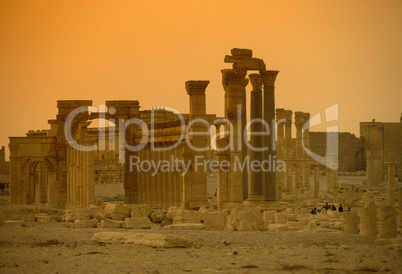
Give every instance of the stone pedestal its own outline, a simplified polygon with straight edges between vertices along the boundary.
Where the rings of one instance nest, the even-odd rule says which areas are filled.
[[[359,219],[356,213],[352,212],[348,213],[343,213],[343,214],[341,218],[343,221],[342,226],[342,230],[344,233],[353,234],[358,234],[359,232]]]
[[[365,201],[365,206],[361,209],[360,224],[360,234],[365,236],[376,237],[377,237],[377,209],[375,204],[374,201],[367,201],[366,203]]]

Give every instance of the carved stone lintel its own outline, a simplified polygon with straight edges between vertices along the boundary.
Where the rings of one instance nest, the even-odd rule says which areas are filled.
[[[253,88],[253,90],[261,90],[262,88],[262,84],[263,84],[261,75],[259,74],[250,74],[249,76],[250,82]]]
[[[277,75],[280,72],[278,71],[272,70],[268,70],[266,71],[262,71],[260,72],[262,77],[262,81],[263,81],[265,87],[271,87],[275,86],[275,82]]]

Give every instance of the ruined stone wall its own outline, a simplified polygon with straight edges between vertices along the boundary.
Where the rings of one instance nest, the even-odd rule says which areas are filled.
[[[362,140],[358,138],[353,134],[346,132],[340,132],[338,136],[339,152],[338,156],[339,162],[339,171],[346,172],[353,172],[364,169],[363,164],[365,162],[363,156],[363,145]],[[310,132],[310,150],[315,153],[321,156],[325,156],[326,152],[327,132]]]
[[[0,182],[5,183],[9,183],[10,181],[10,162],[5,160],[5,148],[3,145],[0,150]]]

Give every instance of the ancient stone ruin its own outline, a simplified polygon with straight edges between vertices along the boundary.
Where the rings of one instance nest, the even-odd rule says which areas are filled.
[[[43,204],[66,209],[63,220],[74,221],[76,227],[98,227],[98,220],[103,228],[150,228],[154,222],[173,229],[250,230],[286,231],[310,230],[316,232],[341,231],[345,233],[387,238],[396,236],[401,227],[401,189],[397,178],[401,178],[402,154],[402,123],[361,122],[361,138],[348,133],[323,133],[310,131],[311,113],[275,107],[275,82],[279,71],[267,70],[263,60],[255,57],[250,49],[234,49],[223,59],[233,67],[221,70],[224,96],[224,117],[206,113],[206,91],[210,81],[191,80],[186,82],[184,87],[189,97],[189,114],[180,114],[168,109],[158,108],[140,111],[140,102],[133,100],[106,101],[103,109],[94,107],[91,100],[59,100],[57,117],[48,121],[51,129],[28,132],[25,137],[10,137],[10,203],[15,204]],[[124,203],[107,203],[94,197],[96,183],[120,183],[124,184]],[[353,184],[341,182],[339,176],[366,175],[365,184]],[[208,175],[216,173],[216,197],[208,194]],[[88,126],[95,120],[107,120],[116,126],[93,128]],[[21,218],[47,221],[53,220],[51,216],[35,215]],[[343,211],[325,209],[325,201],[337,208],[343,205]],[[246,99],[246,86],[251,83],[250,103]],[[323,162],[313,154],[318,153],[327,160]],[[106,235],[97,235],[96,240],[110,238]],[[254,122],[248,125],[247,112]],[[330,158],[335,150],[338,158]],[[212,136],[211,125],[217,133]],[[325,174],[325,183],[319,180]],[[136,239],[120,235],[125,239]],[[315,208],[317,213],[309,213]]]

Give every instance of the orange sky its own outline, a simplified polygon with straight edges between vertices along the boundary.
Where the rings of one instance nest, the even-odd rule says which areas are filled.
[[[264,59],[268,69],[280,70],[276,84],[276,107],[309,112],[313,115],[335,103],[339,103],[339,130],[359,134],[359,121],[398,121],[402,111],[402,0],[375,0],[249,1],[134,1],[22,1],[2,0],[0,4],[0,125],[0,145],[8,146],[8,136],[24,136],[29,129],[47,129],[47,119],[54,119],[57,113],[56,101],[62,99],[90,99],[97,105],[113,99],[139,100],[142,110],[161,105],[170,106],[188,113],[188,97],[183,86],[186,80],[210,80],[211,84],[207,89],[207,112],[223,116],[223,94],[220,69],[231,67],[222,60],[232,47],[253,48],[254,56]]]

